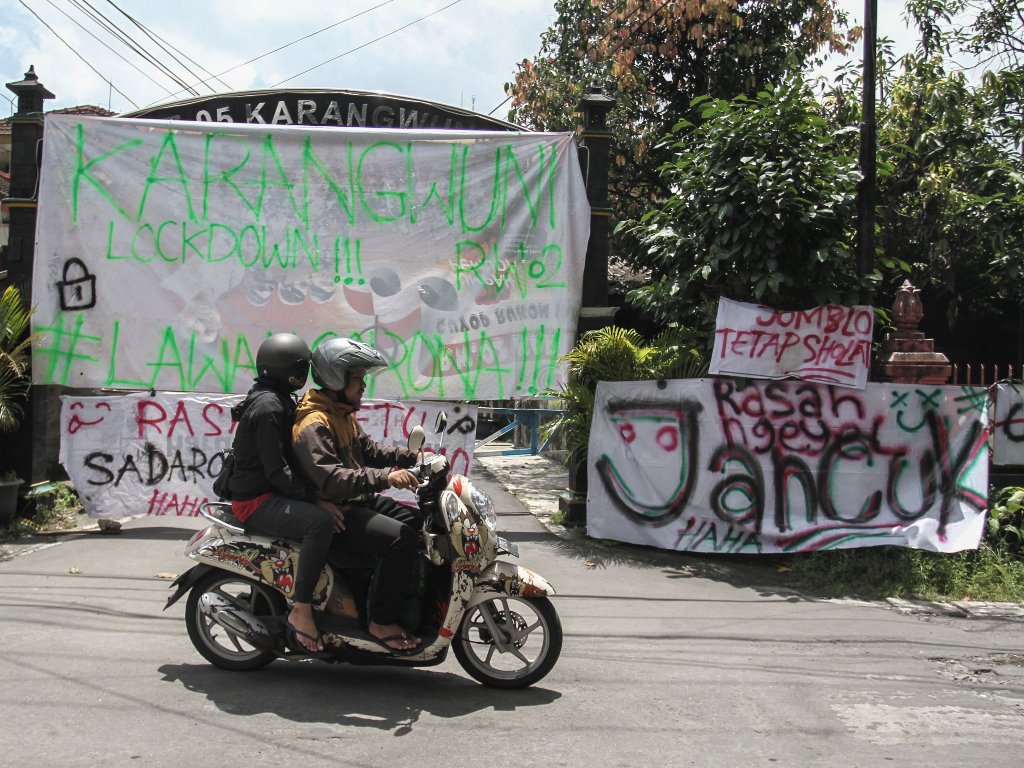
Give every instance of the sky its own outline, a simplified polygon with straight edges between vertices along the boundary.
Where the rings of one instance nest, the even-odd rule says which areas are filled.
[[[554,0],[288,0],[176,0],[170,3],[145,0],[111,0],[0,0],[0,75],[5,83],[17,80],[33,64],[40,79],[57,98],[46,103],[48,109],[91,103],[124,112],[165,100],[181,88],[99,28],[79,8],[97,10],[124,30],[130,30],[163,60],[171,60],[116,9],[122,9],[213,75],[233,69],[212,85],[218,91],[270,88],[333,57],[342,57],[288,81],[284,86],[381,90],[489,112],[505,100],[504,84],[512,79],[517,63],[538,53],[541,34],[555,21]],[[903,6],[899,0],[879,0],[879,34],[895,39],[897,55],[912,50],[915,40],[902,20]],[[252,63],[245,62],[356,14],[360,16]],[[839,5],[850,13],[852,23],[860,23],[864,9],[862,0],[840,0]],[[97,75],[27,9],[31,8],[98,71]],[[67,17],[72,17],[146,73],[138,72]],[[12,113],[12,104],[0,102],[0,118]],[[504,117],[508,107],[502,106],[494,115]]]

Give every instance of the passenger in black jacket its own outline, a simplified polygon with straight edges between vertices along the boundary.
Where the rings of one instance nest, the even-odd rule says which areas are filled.
[[[258,377],[244,400],[231,409],[231,419],[237,423],[233,445],[235,465],[229,484],[232,502],[250,501],[269,493],[276,493],[296,500],[314,502],[316,498],[316,487],[293,468],[291,463],[292,455],[290,440],[296,405],[290,388],[269,377]]]
[[[287,593],[289,585],[294,605],[287,620],[297,641],[310,652],[323,649],[312,613],[312,597],[327,557],[334,531],[342,527],[335,507],[327,501],[317,501],[317,488],[292,467],[291,437],[296,405],[292,393],[304,386],[309,371],[310,349],[294,334],[277,334],[267,339],[258,350],[256,362],[258,377],[244,400],[230,412],[237,423],[233,443],[235,466],[229,481],[233,515],[263,533],[301,542],[294,585],[280,584]]]

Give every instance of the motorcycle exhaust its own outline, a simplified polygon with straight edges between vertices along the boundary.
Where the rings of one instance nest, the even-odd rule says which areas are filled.
[[[200,597],[199,604],[200,611],[216,623],[232,634],[242,638],[259,650],[268,651],[274,650],[275,644],[267,627],[260,619],[248,612],[239,608],[224,597],[213,593],[207,592]]]

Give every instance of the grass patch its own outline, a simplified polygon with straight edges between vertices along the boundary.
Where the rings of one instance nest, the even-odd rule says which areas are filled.
[[[54,492],[37,498],[34,503],[31,517],[16,517],[8,526],[0,527],[0,542],[12,541],[26,535],[41,531],[63,530],[73,528],[77,523],[77,513],[81,505],[78,495],[74,489],[62,483],[56,483]]]
[[[548,520],[550,524],[561,526],[566,528],[586,535],[587,531],[585,522],[575,522],[568,519],[566,513],[560,509],[553,513]]]
[[[941,600],[967,599],[1016,602],[1024,602],[1024,560],[1008,552],[995,550],[983,542],[979,550],[947,554],[890,546],[810,552],[786,557],[785,563],[800,586],[810,591],[828,596],[859,594],[875,598],[896,597]]]

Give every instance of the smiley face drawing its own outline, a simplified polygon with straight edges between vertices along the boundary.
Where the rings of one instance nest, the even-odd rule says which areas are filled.
[[[94,417],[99,416],[94,420],[90,421],[83,419],[80,414],[73,413],[68,423],[67,430],[69,434],[76,434],[83,426],[92,426],[101,423],[105,417],[95,413],[90,415]],[[102,401],[93,406],[94,411],[104,411],[111,413],[111,407],[109,403]],[[74,411],[78,409],[85,409],[85,404],[79,400],[70,404],[69,411]]]
[[[621,512],[634,522],[659,527],[676,520],[685,508],[696,486],[699,466],[699,426],[697,418],[702,406],[695,402],[667,403],[648,403],[614,400],[608,403],[608,420],[618,432],[620,440],[612,442],[596,461],[596,469],[611,498]]]

